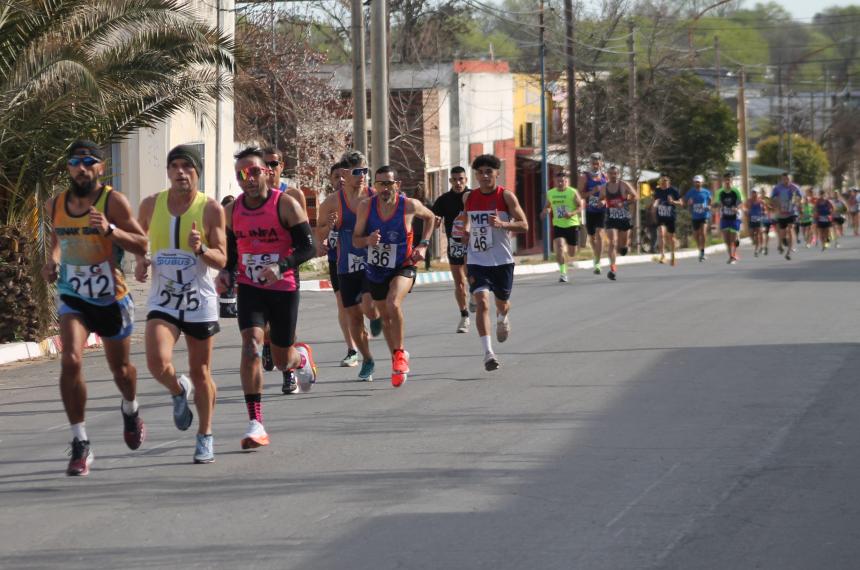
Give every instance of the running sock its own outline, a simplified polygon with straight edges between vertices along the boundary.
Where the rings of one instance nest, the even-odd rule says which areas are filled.
[[[357,354],[357,350],[354,348],[348,348],[348,351],[347,356],[350,357]]]
[[[492,352],[492,347],[491,336],[487,335],[488,336],[484,336],[480,337],[484,351],[485,353],[490,352]]]
[[[256,420],[261,423],[263,419],[262,410],[261,394],[245,394],[245,400],[250,420]]]
[[[76,424],[71,424],[71,429],[73,438],[76,438],[80,441],[88,441],[85,426],[85,422],[81,422]]]
[[[567,274],[567,264],[565,263],[559,263],[559,270],[562,276]]]
[[[468,317],[469,315],[469,313],[467,309],[462,309],[464,310],[460,310],[460,313],[461,317]]]
[[[137,400],[128,401],[123,398],[121,406],[123,413],[128,416],[131,416],[137,413],[139,406]]]

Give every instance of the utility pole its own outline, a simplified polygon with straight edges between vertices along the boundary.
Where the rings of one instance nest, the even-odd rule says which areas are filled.
[[[371,150],[373,171],[381,166],[389,164],[389,123],[388,100],[389,93],[388,78],[387,11],[387,0],[372,0],[371,9],[372,89],[371,98],[372,146]]]
[[[365,49],[365,33],[362,0],[351,0],[351,28],[353,72],[352,77],[353,107],[353,148],[367,156],[367,143],[366,120],[367,113],[366,104]]]
[[[791,104],[792,93],[790,90],[787,94],[787,106],[786,110],[788,125],[788,137],[787,141],[788,151],[788,171],[793,172],[793,143],[792,139],[793,133]]]
[[[779,123],[778,159],[778,164],[779,168],[783,168],[783,153],[784,145],[785,123],[783,102],[782,81],[782,63],[780,62],[777,68],[778,107]]]
[[[576,70],[574,56],[574,18],[572,0],[564,0],[565,32],[566,73],[567,93],[567,108],[568,112],[567,123],[567,140],[570,176],[573,181],[578,180],[578,173],[579,169],[576,130]]]
[[[541,145],[541,205],[546,204],[548,188],[547,132],[546,110],[545,50],[544,0],[540,0],[539,21],[540,47],[539,47],[540,81]],[[543,254],[543,259],[548,261],[550,253],[550,216],[544,216],[542,236]]]
[[[629,64],[629,106],[631,118],[630,124],[631,132],[629,139],[631,143],[633,170],[633,185],[638,195],[639,189],[638,179],[639,174],[638,131],[637,81],[636,70],[635,37],[634,39],[635,27],[632,19],[628,24],[629,37],[627,41]],[[635,244],[638,253],[642,253],[640,232],[641,222],[641,209],[640,200],[637,198],[635,208],[634,230]]]
[[[275,2],[272,0],[270,4],[270,16],[271,26],[270,30],[271,36],[271,52],[273,58],[277,58],[276,53],[276,31]],[[279,137],[279,132],[277,104],[273,105],[274,122],[273,127],[273,139],[270,143],[276,148],[280,148]],[[271,82],[272,95],[274,102],[277,103],[277,88],[274,76],[274,73]]]
[[[747,146],[746,109],[745,86],[745,68],[742,67],[740,71],[738,91],[738,122],[739,132],[741,167],[741,178],[742,192],[745,198],[749,198],[749,170]]]
[[[721,71],[720,48],[719,36],[715,35],[714,38],[715,64],[716,69],[715,78],[715,82],[716,94],[718,98],[720,97],[721,85]]]

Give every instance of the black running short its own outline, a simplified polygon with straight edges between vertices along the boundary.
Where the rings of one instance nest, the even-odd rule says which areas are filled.
[[[819,229],[828,229],[832,227],[832,223],[828,221],[829,222],[817,222],[816,224]]]
[[[801,223],[800,221],[800,226],[806,228],[804,227],[809,227],[811,226],[813,222],[811,221],[802,221]]]
[[[564,239],[566,244],[569,246],[576,246],[579,242],[579,226],[564,227],[552,226],[552,239]]]
[[[840,216],[834,216],[833,221],[836,225],[842,225],[844,224],[846,220],[844,216],[838,215]]]
[[[199,340],[205,340],[217,334],[220,330],[220,326],[218,321],[201,322],[188,322],[182,321],[169,314],[159,311],[150,311],[147,315],[147,321],[152,320],[161,320],[179,329],[179,331],[189,337]]]
[[[701,228],[706,224],[708,220],[706,219],[692,219],[692,226],[693,230],[697,230]]]
[[[598,228],[605,228],[606,213],[604,209],[598,212],[586,211],[585,217],[587,234],[590,236],[594,236]]]
[[[620,231],[628,231],[632,228],[630,218],[612,219],[611,218],[606,220],[606,229],[614,229]]]
[[[295,336],[300,295],[299,291],[286,291],[272,290],[239,283],[237,296],[238,310],[238,322],[240,330],[245,330],[249,328],[259,328],[264,329],[267,323],[270,329],[269,335],[273,345],[283,348],[290,347],[295,343]]]
[[[473,264],[467,264],[467,271],[471,294],[481,290],[490,290],[498,300],[507,301],[510,297],[512,291],[514,272],[514,263],[496,266],[484,266]]]
[[[783,217],[776,219],[780,229],[785,230],[791,225],[796,223],[797,216],[791,216],[787,217]]]
[[[368,292],[368,284],[364,271],[358,271],[351,273],[346,273],[338,275],[342,304],[346,308],[359,305],[363,294]]]
[[[334,292],[339,292],[340,288],[339,280],[337,270],[337,260],[328,259],[329,276],[329,280],[331,285]]]
[[[658,216],[657,219],[658,226],[665,226],[670,234],[674,234],[676,230],[676,217],[662,217]]]
[[[378,301],[382,301],[386,299],[388,295],[391,281],[397,277],[404,277],[411,280],[410,291],[415,282],[417,275],[417,268],[414,266],[405,266],[394,269],[383,281],[378,283],[368,280],[367,283],[369,291],[373,300]]]
[[[748,227],[751,229],[761,229],[764,225],[764,223],[759,221],[760,222],[754,222],[750,221],[749,223],[748,221]]]

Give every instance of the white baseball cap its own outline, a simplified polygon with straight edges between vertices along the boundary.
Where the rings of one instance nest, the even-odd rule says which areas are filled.
[[[693,182],[704,182],[704,180],[703,176],[699,175],[697,175],[693,177]]]

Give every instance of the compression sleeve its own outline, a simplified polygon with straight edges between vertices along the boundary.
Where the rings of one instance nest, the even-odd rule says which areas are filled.
[[[314,256],[315,250],[312,232],[310,225],[306,220],[289,228],[294,249],[293,253],[278,262],[278,266],[282,272],[297,267]]]
[[[226,228],[227,246],[227,259],[225,267],[225,270],[231,273],[236,271],[238,260],[238,255],[237,240],[235,234],[231,228]]]

